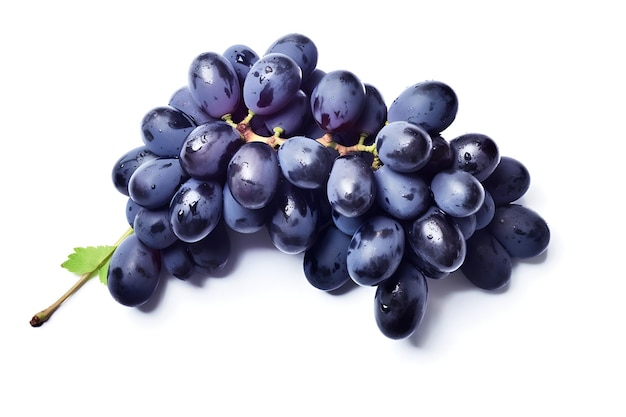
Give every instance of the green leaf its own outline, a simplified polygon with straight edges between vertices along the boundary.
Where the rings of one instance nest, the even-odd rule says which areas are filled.
[[[74,253],[69,255],[67,260],[61,264],[62,267],[78,275],[83,275],[88,273],[92,275],[99,273],[101,282],[106,283],[106,270],[104,267],[108,265],[108,262],[112,254],[116,248],[116,246],[91,246],[87,247],[80,247],[74,248]],[[104,268],[104,281],[101,273]]]

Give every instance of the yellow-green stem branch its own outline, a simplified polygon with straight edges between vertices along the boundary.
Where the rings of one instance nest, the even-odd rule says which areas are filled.
[[[80,276],[74,285],[69,289],[57,300],[47,308],[34,315],[29,322],[32,327],[38,327],[50,319],[50,318],[65,301],[75,293],[101,269],[109,260],[113,253],[112,251],[108,256],[104,257],[98,264],[95,269]],[[129,228],[118,240],[113,246],[116,248],[121,244],[124,239],[133,233],[133,229]]]

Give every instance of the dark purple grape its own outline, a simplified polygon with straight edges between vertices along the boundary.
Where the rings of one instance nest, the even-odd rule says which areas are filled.
[[[132,234],[124,239],[117,247],[111,256],[107,274],[107,286],[112,297],[120,304],[131,307],[140,306],[149,300],[158,286],[161,276],[161,256],[160,251],[148,247],[139,240],[136,235]]]
[[[223,193],[222,186],[217,181],[204,181],[189,177],[179,188],[171,200],[168,211],[168,218],[174,235],[184,242],[195,242],[205,237],[214,229],[221,217],[223,204]]]
[[[331,224],[323,230],[318,237],[313,245],[305,252],[303,262],[304,273],[307,280],[311,285],[318,289],[325,291],[332,291],[341,287],[351,279],[347,270],[346,257],[351,238]]]
[[[303,136],[294,136],[285,141],[279,148],[277,152],[278,159],[282,173],[287,180],[300,188],[315,189],[325,186],[335,158],[332,152],[325,146],[316,140]]]
[[[387,107],[383,97],[379,90],[371,84],[365,83],[365,100],[360,115],[354,124],[350,129],[360,134],[366,134],[370,137],[375,138],[375,136],[378,132],[385,124],[387,120]]]
[[[404,173],[398,172],[385,165],[373,172],[376,182],[376,200],[379,206],[387,213],[397,219],[404,220],[408,220],[416,218],[432,205],[433,202],[430,189],[425,181],[416,173]]]
[[[310,101],[312,113],[315,120],[324,131],[331,132],[337,132],[349,129],[356,123],[362,111],[365,101],[365,87],[361,80],[351,72],[343,70],[335,70],[327,73],[319,82],[311,94]]]
[[[141,165],[131,176],[129,182],[129,195],[135,202],[144,207],[151,208],[159,208],[167,205],[182,182],[189,178],[182,168],[178,158],[169,158],[161,157],[149,161]]]
[[[268,205],[274,197],[280,177],[280,170],[276,153],[273,148],[263,142],[247,142],[239,149],[232,158],[227,168],[227,183],[232,195],[239,204],[250,209],[259,209]]]
[[[433,206],[427,210],[424,214],[409,224],[407,230],[408,242],[415,254],[415,259],[419,261],[423,271],[426,275],[436,278],[437,272],[448,273],[457,270],[463,262],[466,251],[465,239],[458,225],[447,215],[437,207]]]
[[[346,259],[348,272],[353,281],[362,286],[370,286],[377,285],[391,276],[398,267],[403,257],[405,246],[405,233],[399,222],[389,217],[383,215],[369,218],[362,224],[352,237],[348,250]]]
[[[452,167],[453,155],[448,141],[439,134],[431,135],[432,148],[429,159],[423,167],[419,169],[419,173],[429,184],[435,174],[441,171]]]
[[[135,148],[127,152],[118,159],[115,163],[112,170],[112,178],[114,186],[121,194],[128,196],[128,184],[131,176],[139,166],[148,161],[158,157],[156,154],[149,150],[147,146],[143,145]]]
[[[199,126],[190,133],[185,142],[180,154],[180,163],[184,170],[193,178],[204,180],[216,180],[222,182],[225,180],[228,165],[231,159],[238,149],[245,143],[242,139],[238,131],[224,121],[215,121]]]
[[[227,227],[221,220],[212,231],[204,238],[196,242],[186,244],[190,255],[198,269],[210,274],[214,274],[222,270],[227,264],[230,258],[231,250],[231,242]]]
[[[482,184],[469,172],[457,169],[447,169],[440,172],[433,177],[430,186],[434,200],[439,208],[448,214],[455,217],[463,217],[471,215],[477,212],[483,204],[484,200],[484,189]]]
[[[461,217],[455,217],[451,216],[451,218],[458,226],[465,240],[466,240],[472,236],[476,229],[477,222],[475,213],[467,216]]]
[[[432,135],[440,133],[452,124],[456,116],[458,108],[458,99],[453,89],[445,83],[438,81],[424,81],[415,84],[405,89],[391,104],[388,111],[388,122],[401,121],[405,121],[418,125]]]
[[[302,80],[301,88],[307,96],[310,96],[312,92],[315,88],[319,82],[326,74],[326,72],[318,68],[316,68],[307,78]]]
[[[244,207],[233,197],[227,182],[223,186],[223,208],[222,217],[227,226],[234,231],[247,234],[256,232],[260,230],[265,226],[270,215],[271,205],[266,206],[259,209],[251,209]]]
[[[142,206],[138,204],[130,198],[128,198],[127,201],[125,215],[126,213],[126,219],[130,227],[133,227],[134,223],[134,220],[138,211],[142,208]]]
[[[267,224],[267,228],[271,241],[277,249],[286,254],[296,254],[304,252],[312,246],[317,236],[318,216],[319,216],[318,205],[311,190],[299,188],[283,178],[278,185],[273,203],[273,210]]]
[[[185,280],[191,277],[196,271],[196,265],[191,256],[186,243],[178,240],[175,243],[161,250],[163,268],[169,273],[178,279]]]
[[[503,155],[495,169],[483,182],[484,187],[491,195],[494,201],[497,206],[503,205],[514,202],[520,198],[526,193],[530,186],[530,175],[528,169],[518,160],[514,158]]]
[[[476,133],[467,133],[450,140],[450,145],[453,155],[453,160],[452,167],[469,172],[473,175],[480,181],[484,181],[495,169],[501,159],[498,147],[494,140],[487,135]]]
[[[309,98],[302,90],[298,90],[287,105],[275,112],[269,115],[263,116],[263,122],[268,131],[274,133],[279,129],[278,133],[284,137],[294,136],[294,132],[297,132],[310,117]]]
[[[358,144],[361,138],[361,134],[353,126],[345,130],[333,132],[332,136],[332,140],[336,143],[347,147]]]
[[[482,289],[489,290],[497,290],[502,288],[508,284],[511,278],[512,272],[512,262],[511,257],[504,247],[485,229],[481,229],[476,231],[467,241],[467,252],[463,263],[459,269],[467,279],[476,286]]]
[[[341,214],[349,217],[353,217],[361,215],[368,211],[375,201],[376,197],[376,185],[374,175],[372,169],[361,157],[356,154],[348,154],[336,158],[331,169],[327,183],[327,196],[332,208]]]
[[[429,134],[417,125],[403,121],[397,121],[389,123],[379,130],[376,136],[376,148],[380,159],[382,163],[399,172],[414,172],[425,166],[429,160],[432,150],[432,140]]]
[[[333,224],[340,230],[347,235],[352,236],[365,220],[376,215],[380,215],[385,213],[375,201],[374,204],[363,214],[356,216],[346,216],[334,210],[331,213],[331,219]]]
[[[244,81],[249,71],[252,67],[259,59],[259,55],[251,48],[245,45],[238,44],[230,46],[226,49],[223,55],[232,65],[237,75],[240,85],[243,86]]]
[[[153,249],[162,249],[169,246],[178,240],[172,229],[169,219],[169,211],[166,206],[161,208],[155,209],[140,208],[137,212],[134,219],[133,226],[135,234],[139,240],[147,246]]]
[[[273,53],[281,53],[288,56],[295,61],[297,65],[301,68],[302,76],[303,80],[308,78],[313,72],[317,65],[318,55],[318,51],[316,46],[311,39],[304,35],[297,33],[291,33],[282,36],[271,44],[266,51],[265,55]]]
[[[220,119],[225,115],[233,113],[237,108],[241,99],[241,88],[237,74],[231,63],[222,55],[212,52],[208,52],[198,55],[192,62],[189,69],[189,89],[194,100],[209,116]]]
[[[217,120],[217,118],[208,115],[195,101],[188,86],[184,86],[175,91],[175,92],[170,99],[168,105],[182,112],[195,123],[196,126],[202,124]]]
[[[432,279],[442,279],[450,275],[450,272],[444,272],[439,270],[435,268],[430,264],[426,262],[420,257],[419,257],[411,247],[407,236],[407,243],[405,244],[405,248],[404,261],[408,262],[420,270],[427,278]],[[405,226],[406,231],[407,226]]]
[[[375,294],[374,312],[377,325],[383,334],[392,339],[401,339],[409,337],[417,330],[422,321],[426,311],[428,299],[428,284],[426,278],[421,271],[409,262],[402,262],[392,276],[387,280],[378,285]]]
[[[154,153],[163,157],[178,157],[184,142],[188,135],[197,125],[182,112],[170,106],[162,106],[152,109],[146,113],[141,124],[141,131],[144,144]]]
[[[496,207],[493,219],[486,228],[502,245],[513,258],[530,258],[541,254],[547,249],[550,239],[551,234],[547,223],[537,212],[519,204],[507,204],[507,205]]]
[[[332,216],[333,214],[333,210],[328,199],[325,186],[319,188],[311,190],[314,200],[316,201],[319,214],[318,215],[318,230],[321,230],[330,225],[333,224]]]
[[[491,221],[495,213],[495,203],[489,192],[486,189],[483,203],[480,208],[475,214],[476,220],[476,230],[481,229],[487,226]]]
[[[277,112],[288,104],[300,89],[302,78],[302,71],[295,61],[288,56],[280,53],[271,53],[260,58],[249,71],[243,85],[243,99],[248,109],[259,115],[268,115]]]

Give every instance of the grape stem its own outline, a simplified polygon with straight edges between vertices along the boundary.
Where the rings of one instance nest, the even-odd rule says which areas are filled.
[[[247,115],[241,122],[237,123],[232,120],[232,115],[228,114],[221,118],[237,130],[245,142],[252,142],[254,141],[266,143],[276,149],[287,140],[280,136],[285,132],[282,128],[276,126],[273,130],[273,135],[266,137],[258,134],[254,132],[250,123],[255,114],[249,110]],[[372,168],[377,169],[382,165],[378,156],[376,144],[365,145],[365,140],[369,135],[366,133],[362,133],[357,144],[349,146],[342,145],[334,141],[332,132],[327,132],[319,138],[315,139],[322,144],[335,150],[341,155],[358,152],[366,152],[374,155],[374,160],[372,164]]]
[[[33,327],[39,327],[49,320],[50,318],[65,301],[74,294],[88,281],[97,274],[100,269],[109,261],[113,253],[113,250],[109,255],[103,258],[93,270],[82,275],[79,278],[73,286],[66,291],[63,295],[47,308],[39,312],[32,317],[29,324]],[[132,228],[129,228],[118,240],[113,246],[116,248],[121,244],[123,240],[134,232]]]

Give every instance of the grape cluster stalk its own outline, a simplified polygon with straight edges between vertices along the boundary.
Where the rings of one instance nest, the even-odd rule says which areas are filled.
[[[246,45],[236,44],[221,52],[202,52],[191,61],[186,84],[173,93],[168,103],[149,110],[141,122],[142,139],[114,162],[111,174],[113,185],[126,199],[126,218],[130,228],[99,267],[107,266],[107,287],[113,299],[124,306],[137,307],[149,301],[162,280],[169,275],[184,281],[198,274],[209,276],[223,269],[230,259],[232,233],[251,234],[265,229],[276,249],[287,254],[303,254],[303,278],[320,291],[335,291],[350,283],[374,288],[373,317],[382,334],[392,339],[403,339],[415,333],[427,312],[429,280],[445,279],[456,270],[478,288],[494,292],[511,282],[514,260],[535,257],[545,252],[551,239],[548,224],[538,213],[518,202],[530,187],[530,174],[522,162],[501,152],[494,139],[480,131],[446,139],[445,130],[455,121],[459,100],[452,87],[438,80],[421,81],[407,87],[388,106],[379,89],[347,70],[325,71],[317,66],[318,48],[308,36],[293,32],[277,39],[261,55]],[[87,274],[59,302],[35,316],[31,324],[39,327],[91,274]]]

